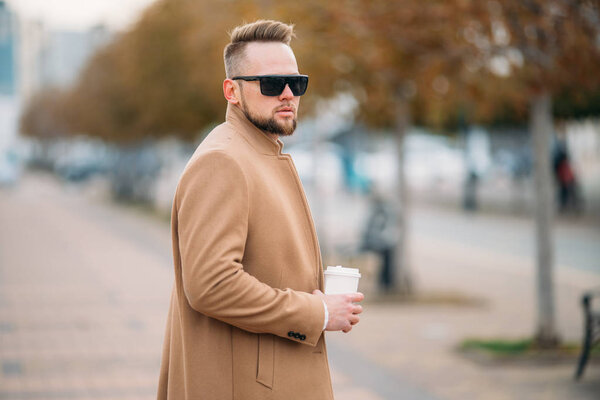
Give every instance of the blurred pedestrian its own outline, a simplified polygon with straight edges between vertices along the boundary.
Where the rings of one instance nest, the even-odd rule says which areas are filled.
[[[370,210],[369,214],[362,237],[361,246],[361,250],[366,251],[371,251],[377,254],[380,259],[380,265],[378,279],[379,289],[383,292],[388,292],[393,288],[394,282],[394,275],[395,250],[398,239],[397,221],[396,214],[392,205],[385,199],[383,195],[376,190],[372,190],[370,201]]]
[[[477,202],[477,189],[479,181],[479,177],[476,171],[472,168],[470,168],[467,174],[464,185],[463,202],[463,209],[466,211],[476,211],[478,207]]]
[[[579,193],[577,180],[571,163],[566,144],[563,140],[559,140],[556,144],[553,156],[553,165],[555,180],[557,187],[557,200],[560,212],[573,211],[577,212],[581,211],[581,201]]]
[[[173,203],[172,226],[175,278],[163,350],[158,399],[182,400],[215,399],[333,399],[323,330],[349,332],[359,319],[363,294],[325,295],[318,289],[323,289],[323,272],[318,241],[301,183],[290,155],[281,152],[283,145],[279,137],[294,133],[299,102],[307,87],[309,77],[299,74],[294,54],[289,45],[294,28],[281,22],[260,20],[234,29],[224,53],[226,76],[223,85],[224,95],[228,103],[225,122],[214,129],[199,146],[188,163],[180,179]]]

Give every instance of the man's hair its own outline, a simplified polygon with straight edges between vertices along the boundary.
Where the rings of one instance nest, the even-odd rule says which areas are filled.
[[[277,21],[271,20],[257,20],[255,22],[239,26],[235,28],[230,35],[232,41],[224,48],[224,58],[226,77],[230,78],[239,74],[244,57],[244,51],[247,44],[251,42],[280,42],[289,45],[294,34],[293,30],[294,26]]]

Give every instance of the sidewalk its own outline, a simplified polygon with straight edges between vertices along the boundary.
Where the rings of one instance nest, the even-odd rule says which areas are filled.
[[[529,365],[523,364],[482,366],[455,353],[455,346],[466,338],[488,338],[517,339],[531,337],[535,330],[536,306],[533,222],[512,217],[457,212],[414,206],[409,213],[408,262],[420,295],[426,299],[445,299],[449,300],[406,304],[378,304],[368,305],[359,325],[346,337],[328,335],[329,345],[352,343],[352,347],[371,362],[383,367],[440,399],[597,399],[600,392],[600,363],[588,365],[583,381],[575,384],[572,378],[576,362],[556,365]],[[600,231],[593,225],[575,225],[570,221],[558,221],[555,226],[556,259],[555,272],[555,292],[558,330],[563,341],[581,343],[583,322],[580,300],[582,291],[600,285]],[[353,228],[330,214],[353,202],[350,198],[323,213],[329,217],[326,226],[335,226],[336,232],[327,232],[330,238],[340,237]],[[368,259],[366,265],[352,264],[362,260],[356,258],[348,264],[366,271],[360,286],[367,292],[372,291],[378,261]]]
[[[468,246],[461,248],[421,237],[414,237],[411,248],[411,262],[418,279],[418,286],[424,295],[445,294],[449,297],[453,294],[481,301],[464,305],[436,303],[386,304],[366,305],[366,312],[359,325],[348,336],[328,335],[329,345],[350,346],[371,362],[424,389],[436,398],[449,400],[470,399],[596,399],[600,390],[600,363],[589,364],[582,382],[576,383],[572,380],[575,364],[541,365],[518,363],[514,364],[482,366],[457,354],[453,348],[465,338],[491,338],[518,339],[532,336],[535,319],[535,303],[532,274],[523,269],[529,263],[516,257],[478,251]],[[578,270],[559,270],[556,277],[558,325],[562,338],[567,341],[580,342],[582,333],[582,319],[578,296],[583,289],[600,284],[598,276]]]
[[[28,175],[16,191],[0,191],[0,399],[153,399],[155,394],[162,341],[172,280],[170,226],[139,211],[92,200],[75,187],[62,187],[50,176]],[[574,365],[537,366],[533,365],[482,366],[455,353],[453,347],[465,337],[529,337],[534,327],[533,265],[529,257],[457,238],[431,235],[426,229],[416,229],[410,241],[410,262],[422,293],[455,293],[480,300],[474,304],[458,305],[440,303],[388,304],[367,303],[360,324],[348,334],[327,333],[336,400],[409,399],[413,400],[496,399],[596,399],[600,389],[600,364],[590,364],[581,383],[572,382]],[[558,327],[565,340],[581,340],[580,291],[600,283],[600,274],[560,265],[556,269]],[[426,210],[428,216],[454,225],[458,219]],[[523,228],[517,222],[503,222],[507,233]],[[494,220],[485,220],[481,224],[495,228]]]

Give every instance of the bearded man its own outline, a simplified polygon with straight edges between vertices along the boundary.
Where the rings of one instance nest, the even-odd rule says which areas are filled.
[[[200,400],[333,399],[323,330],[349,332],[358,321],[363,294],[324,295],[321,256],[313,222],[301,183],[290,155],[282,152],[283,144],[279,137],[294,133],[300,97],[307,89],[308,77],[299,73],[294,53],[289,46],[294,28],[281,22],[260,20],[234,29],[224,52],[226,76],[223,85],[224,96],[228,103],[225,122],[214,129],[199,146],[188,163],[180,179],[173,202],[172,230],[175,276],[164,344],[157,399]]]

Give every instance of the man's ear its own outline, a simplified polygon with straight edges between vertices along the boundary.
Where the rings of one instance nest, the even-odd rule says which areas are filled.
[[[223,83],[223,90],[224,96],[230,104],[239,104],[239,88],[237,84],[233,80],[229,79],[225,79]]]

